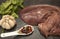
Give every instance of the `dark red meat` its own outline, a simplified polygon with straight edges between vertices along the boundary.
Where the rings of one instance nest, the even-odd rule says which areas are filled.
[[[46,36],[47,37],[49,35],[60,35],[60,11],[59,7],[48,5],[32,5],[34,6],[30,6],[24,9],[20,12],[20,16],[23,21],[28,24],[33,25],[38,25],[38,27],[42,34]]]
[[[57,7],[49,5],[35,5],[27,7],[20,12],[20,18],[26,23],[32,25],[38,25],[39,23],[43,23],[52,13],[57,12],[58,12]],[[56,8],[56,9],[55,10],[55,8]]]
[[[47,20],[44,21],[46,22],[38,24],[38,26],[41,32],[46,36],[51,35],[60,35],[60,34],[57,33],[60,33],[60,16],[57,14],[56,13],[52,14],[49,18],[48,16]],[[55,34],[55,33],[56,33],[57,34]]]

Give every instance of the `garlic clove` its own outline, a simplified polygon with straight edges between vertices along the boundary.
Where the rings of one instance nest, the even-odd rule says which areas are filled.
[[[2,25],[5,20],[6,19],[1,19],[0,21],[0,25]]]
[[[3,18],[8,18],[9,16],[10,15],[5,15],[1,18],[5,19]]]
[[[7,23],[6,22],[5,27],[6,29],[10,29],[11,28],[9,24]]]
[[[1,24],[1,19],[0,21],[0,26]]]
[[[6,26],[5,27],[6,23],[5,22],[1,25],[4,29]]]
[[[13,20],[16,19],[14,17],[10,16],[9,18]]]
[[[0,27],[2,25],[2,21],[0,19]]]
[[[15,23],[13,22],[15,21],[9,20],[9,25],[12,27],[14,27]]]

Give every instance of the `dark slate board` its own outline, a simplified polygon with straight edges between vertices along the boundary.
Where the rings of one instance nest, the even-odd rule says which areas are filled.
[[[31,35],[27,36],[14,36],[3,38],[0,37],[0,39],[60,39],[60,37],[56,36],[50,36],[46,38],[40,33],[37,27],[38,26],[34,26],[35,30],[34,31]],[[40,4],[49,4],[53,5],[60,6],[60,0],[25,0],[24,5],[25,6],[33,5]],[[15,27],[12,29],[8,31],[6,29],[5,32],[8,32],[17,30],[21,27],[27,24],[25,23],[19,18],[15,20],[18,22],[17,23],[16,27]],[[0,0],[0,4],[5,1],[6,0]],[[0,33],[2,29],[0,26]],[[0,17],[1,19],[1,15]]]

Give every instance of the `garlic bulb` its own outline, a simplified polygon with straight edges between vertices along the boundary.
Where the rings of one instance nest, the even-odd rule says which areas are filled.
[[[4,15],[0,21],[0,26],[5,29],[11,29],[13,27],[15,27],[13,26],[17,23],[16,22],[13,16],[8,15]]]

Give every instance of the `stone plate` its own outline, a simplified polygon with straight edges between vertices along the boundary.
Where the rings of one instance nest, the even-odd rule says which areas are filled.
[[[31,35],[25,36],[14,36],[3,38],[0,37],[0,39],[60,39],[60,36],[50,36],[46,38],[40,33],[37,27],[38,26],[34,26],[35,30],[34,31]],[[33,5],[40,4],[49,4],[53,5],[60,6],[60,0],[25,0],[24,5],[25,6]],[[9,32],[17,30],[21,27],[27,24],[25,23],[19,18],[17,20],[16,18],[17,24],[13,29],[9,30],[5,30],[5,32]],[[0,4],[5,1],[6,0],[0,0]],[[2,29],[0,26],[0,34]],[[1,20],[1,16],[0,14],[0,18]]]

